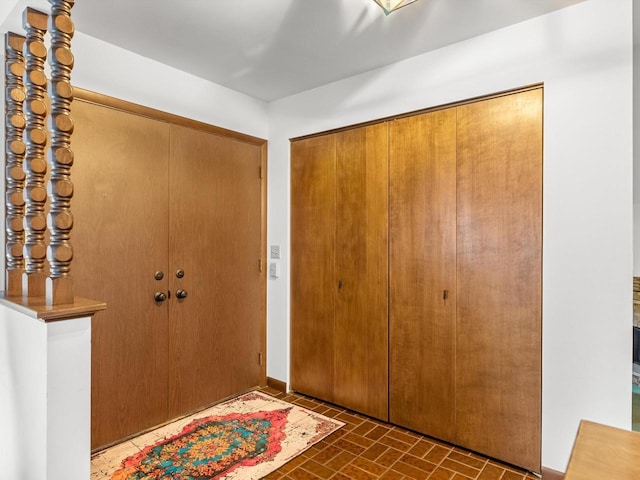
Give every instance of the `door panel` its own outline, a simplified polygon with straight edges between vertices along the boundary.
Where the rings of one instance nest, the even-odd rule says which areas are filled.
[[[156,291],[168,291],[167,279],[160,281],[154,280],[154,273],[165,268],[168,262],[167,201],[169,127],[164,123],[77,100],[72,104],[75,127],[73,142],[75,157],[73,172],[75,189],[72,207],[74,218],[72,241],[74,249],[73,275],[77,295],[106,301],[108,309],[94,316],[92,327],[92,448],[102,446],[165,421],[167,412],[167,350],[168,307],[166,303],[155,303],[153,296]]]
[[[336,279],[335,273],[336,189],[336,135],[328,135],[298,141],[291,143],[291,362],[291,388],[324,400],[333,401],[334,367],[334,330]]]
[[[383,420],[388,420],[388,300],[388,124],[381,124],[354,129],[337,134],[336,180],[336,271],[338,286],[334,283],[332,291],[336,293],[336,305],[334,343],[335,351],[334,402]]]
[[[180,126],[171,126],[170,199],[170,286],[171,290],[169,340],[169,416],[173,417],[259,385],[263,376],[263,368],[259,363],[259,355],[263,350],[263,331],[264,273],[260,273],[259,262],[262,257],[262,182],[260,175],[262,152],[259,146]],[[185,299],[176,299],[176,293],[180,288],[189,294]],[[183,279],[175,276],[178,269],[185,271]]]
[[[448,441],[455,441],[455,330],[456,298],[455,288],[456,242],[456,116],[454,108],[393,121],[390,127],[390,347],[390,421]]]
[[[538,89],[470,104],[458,108],[458,231],[457,235],[458,261],[458,294],[457,315],[458,343],[456,368],[458,381],[457,406],[458,437],[461,445],[533,471],[540,472],[541,375],[542,129],[542,90]]]

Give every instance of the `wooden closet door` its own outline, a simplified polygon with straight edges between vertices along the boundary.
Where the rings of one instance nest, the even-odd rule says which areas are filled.
[[[264,326],[265,273],[259,269],[262,258],[262,193],[263,181],[260,177],[262,158],[261,147],[233,139],[179,126],[171,126],[170,191],[170,264],[169,391],[169,418],[264,384],[264,366],[259,363],[264,352],[265,333]],[[178,290],[186,290],[187,298],[178,299]],[[180,279],[177,270],[183,270],[184,276]]]
[[[393,121],[390,127],[390,319],[390,382],[389,389],[391,422],[449,441],[455,442],[455,326],[456,290],[456,114],[454,108]]]
[[[336,266],[337,284],[331,289],[337,294],[334,336],[335,359],[334,401],[349,408],[383,420],[388,420],[388,176],[388,125],[385,123],[351,130],[336,134]]]
[[[336,303],[335,298],[337,290],[335,268],[336,257],[335,244],[336,222],[336,135],[326,135],[293,142],[291,146],[291,389],[325,400],[333,402],[335,336],[334,325]]]
[[[72,237],[74,256],[72,271],[77,295],[106,301],[108,308],[94,317],[92,327],[92,448],[100,447],[165,421],[167,413],[167,338],[168,304],[154,302],[154,291],[167,291],[167,279],[155,281],[154,272],[165,269],[168,259],[167,204],[169,128],[166,123],[77,100],[72,104],[75,127],[73,142],[75,157],[73,172],[75,189],[72,207],[74,226]]]
[[[536,472],[540,472],[541,426],[541,321],[542,181],[542,89],[537,89],[458,107],[458,195],[457,270],[458,286],[457,321],[458,341],[456,359],[458,440],[461,445]]]

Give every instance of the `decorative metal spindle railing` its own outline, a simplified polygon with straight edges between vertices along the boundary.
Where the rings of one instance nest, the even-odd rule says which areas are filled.
[[[47,107],[46,103],[47,81],[44,69],[47,53],[44,38],[47,28],[48,15],[28,7],[24,14],[24,26],[26,33],[24,49],[26,69],[24,80],[26,91],[25,111],[27,119],[26,130],[26,144],[25,167],[26,174],[25,197],[26,202],[25,221],[26,238],[25,252],[27,280],[22,291],[30,297],[45,296],[46,264],[46,253],[45,234],[47,229],[46,212],[47,191],[45,180],[47,170],[46,149],[48,135],[46,127]]]
[[[51,137],[51,148],[49,158],[51,173],[49,182],[50,202],[49,223],[50,232],[49,255],[50,275],[46,290],[47,302],[55,305],[73,302],[74,294],[70,270],[73,253],[70,238],[73,222],[73,218],[70,207],[74,189],[70,174],[74,156],[71,147],[71,136],[74,126],[70,113],[70,108],[73,97],[73,89],[70,82],[74,59],[71,49],[71,42],[74,32],[74,25],[71,19],[71,11],[75,0],[48,0],[52,7],[50,20],[51,52],[49,59],[51,70],[51,77],[49,85],[49,95],[51,102],[51,113],[49,118]]]
[[[25,37],[8,32],[5,37],[5,142],[6,164],[5,162],[6,195],[5,199],[6,211],[5,227],[6,231],[6,288],[8,296],[15,296],[22,295],[22,279],[25,269],[23,251],[25,239],[23,221],[25,210],[25,202],[23,196],[25,177],[23,165],[26,147],[23,141],[23,133],[26,123],[23,108],[23,103],[25,99],[25,91],[23,77],[25,66],[23,51]]]

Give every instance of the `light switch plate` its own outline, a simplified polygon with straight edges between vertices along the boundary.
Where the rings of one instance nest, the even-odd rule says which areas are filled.
[[[278,245],[273,245],[269,248],[271,248],[270,253],[270,257],[273,259],[280,259],[280,246]]]
[[[269,267],[269,269],[270,277],[275,278],[279,278],[280,276],[280,264],[276,262],[272,262]]]

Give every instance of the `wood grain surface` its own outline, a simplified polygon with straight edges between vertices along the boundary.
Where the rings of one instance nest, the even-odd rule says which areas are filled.
[[[334,333],[335,362],[334,401],[351,409],[384,420],[388,419],[388,257],[388,125],[384,123],[352,130],[336,134],[336,279],[332,290],[336,293],[336,309]]]
[[[448,109],[391,122],[390,139],[390,338],[390,421],[454,443],[456,437],[455,401],[456,287],[456,109]]]
[[[456,414],[459,443],[466,447],[540,473],[541,437],[541,304],[542,230],[542,89],[537,89],[458,107],[457,182],[457,332],[456,367],[457,389]]]

